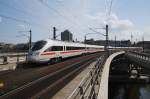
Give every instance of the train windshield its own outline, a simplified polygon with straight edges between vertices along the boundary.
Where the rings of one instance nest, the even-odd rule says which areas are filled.
[[[44,47],[44,46],[47,42],[42,40],[41,41],[37,41],[33,46],[31,50],[34,51],[39,50]]]

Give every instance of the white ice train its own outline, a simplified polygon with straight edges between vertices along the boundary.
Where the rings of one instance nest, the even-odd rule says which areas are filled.
[[[87,44],[78,43],[70,42],[59,41],[55,40],[47,39],[46,40],[42,40],[38,41],[33,45],[28,54],[27,59],[28,62],[37,63],[42,63],[54,61],[69,57],[76,56],[89,53],[93,53],[101,51],[104,51],[104,46],[91,45]],[[109,46],[109,50],[129,50],[136,51],[140,51],[143,49],[140,47],[113,47]]]
[[[28,54],[27,59],[28,62],[41,63],[50,62],[52,61],[61,59],[70,57],[75,56],[76,56],[88,53],[93,53],[101,51],[104,51],[104,46],[91,45],[79,43],[69,42],[60,41],[48,39],[46,40],[42,40],[38,41],[33,45]]]

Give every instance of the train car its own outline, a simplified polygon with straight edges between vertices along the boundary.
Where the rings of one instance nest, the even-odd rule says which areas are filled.
[[[144,50],[143,49],[142,47],[113,47],[109,46],[109,50],[113,50],[111,51],[115,50],[120,51],[118,50],[123,51],[121,50],[126,51],[136,51],[140,52]]]
[[[73,57],[71,56],[76,56],[89,53],[94,53],[100,51],[104,51],[104,46],[91,45],[79,43],[69,42],[60,41],[56,40],[46,39],[48,40],[42,40],[35,42],[35,43],[31,48],[28,54],[27,59],[28,62],[39,63],[52,62],[50,61],[56,60],[60,60],[64,58]]]

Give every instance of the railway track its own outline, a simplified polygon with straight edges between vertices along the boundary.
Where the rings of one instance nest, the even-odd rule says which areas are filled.
[[[4,85],[4,87],[2,88],[0,88],[0,95],[2,95],[10,91],[22,86],[23,85],[33,81],[34,80],[35,80],[39,78],[47,75],[60,69],[66,67],[64,66],[68,66],[76,62],[78,62],[89,57],[95,56],[97,54],[92,54],[94,55],[90,55],[78,57],[67,60],[64,61],[59,63],[47,66],[42,66],[35,68],[22,69],[18,69],[9,73],[8,72],[7,70],[5,74],[4,72],[5,75],[0,75],[0,80]],[[99,53],[98,55],[100,55]],[[31,67],[33,67],[32,65]]]
[[[88,65],[98,57],[101,55],[99,54],[92,54],[94,55],[83,56],[78,59],[79,60],[75,59],[75,61],[73,58],[72,62],[70,61],[59,63],[52,66],[51,66],[51,70],[48,70],[49,67],[45,67],[43,71],[44,77],[43,75],[37,79],[32,81],[32,82],[26,84],[4,94],[1,96],[0,97],[0,98],[5,99],[27,99],[32,97],[33,98],[45,97],[44,99],[47,97],[51,97],[52,96],[62,87],[76,75],[85,67]],[[41,72],[43,68],[39,68],[41,69],[36,70],[36,73],[38,70],[41,74],[43,72]],[[52,67],[56,66],[54,67],[56,68],[52,68]],[[62,67],[60,66],[61,64],[62,66]],[[81,60],[82,58],[82,62]]]

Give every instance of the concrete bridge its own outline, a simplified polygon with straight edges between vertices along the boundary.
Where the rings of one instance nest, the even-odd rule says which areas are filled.
[[[108,58],[104,56],[105,57],[102,57],[98,60],[96,66],[95,64],[95,68],[93,68],[93,70],[89,72],[83,80],[82,80],[78,86],[68,98],[69,99],[94,99],[92,98],[97,99],[108,99],[108,92],[109,74],[111,64],[114,59],[119,56],[125,54],[125,52],[123,51],[121,52],[117,52],[109,56]]]
[[[108,85],[109,75],[110,65],[114,58],[125,53],[124,51],[122,52],[117,52],[113,54],[109,57],[108,58],[105,63],[104,66],[104,67],[101,73],[101,80],[100,84],[99,93],[97,99],[108,99]]]
[[[122,51],[121,52],[117,52],[111,55],[107,58],[106,57],[105,63],[101,66],[97,66],[95,71],[94,72],[96,73],[90,73],[88,74],[93,76],[89,76],[83,81],[81,83],[76,89],[69,97],[68,99],[93,99],[93,97],[96,99],[108,99],[109,97],[109,84],[111,83],[120,84],[143,84],[150,83],[149,81],[150,75],[149,71],[150,69],[149,65],[150,63],[150,55],[144,53],[144,54],[136,52]],[[86,82],[86,81],[90,83],[88,85]],[[86,91],[88,90],[88,86],[90,90]],[[147,71],[146,71],[148,68],[149,70]],[[87,93],[85,92],[87,91]]]
[[[108,99],[109,97],[109,88],[110,90],[109,84],[112,83],[119,83],[127,84],[125,83],[131,84],[140,83],[138,84],[145,83],[150,83],[150,72],[149,74],[150,66],[150,55],[145,53],[134,52],[128,51],[119,51],[121,52],[116,52],[112,54],[108,57],[104,56],[102,56],[97,60],[96,65],[93,66],[91,70],[91,71],[88,72],[86,76],[76,88],[73,92],[68,98],[69,99]],[[144,79],[143,77],[144,75]]]
[[[110,83],[116,83],[121,84],[119,83],[128,84],[146,84],[150,83],[150,55],[146,53],[135,52],[127,51],[128,52],[123,51],[121,52],[117,52],[109,56],[106,61],[104,65],[103,69],[101,73],[101,79],[100,83],[99,92],[97,98],[98,99],[108,99],[109,82]]]

